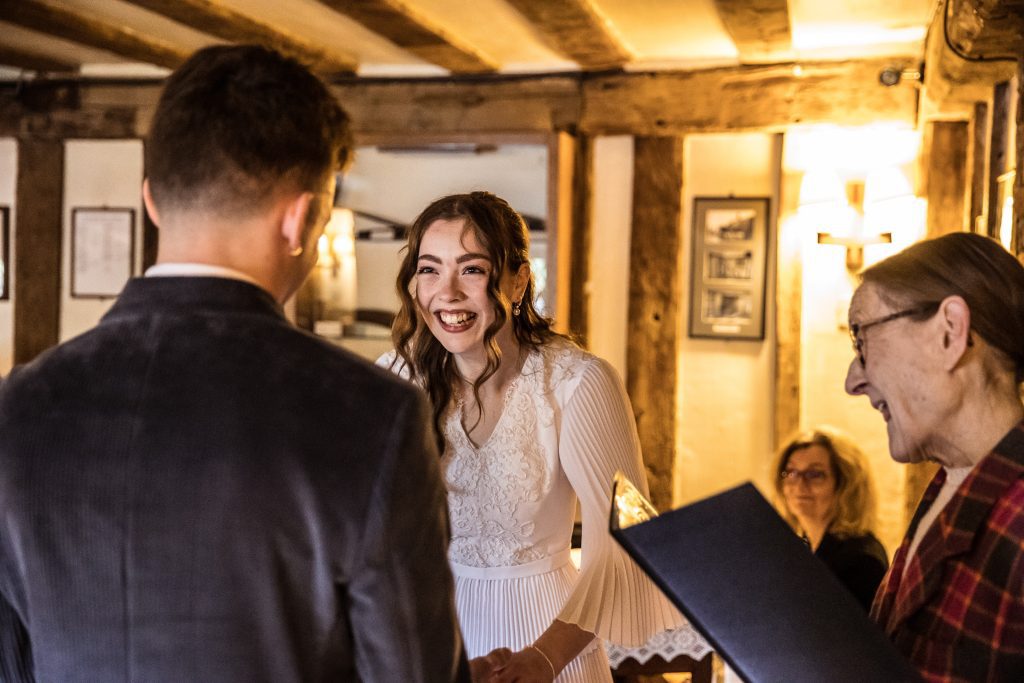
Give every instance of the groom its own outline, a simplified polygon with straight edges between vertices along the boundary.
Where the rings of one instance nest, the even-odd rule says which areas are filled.
[[[324,85],[299,64],[261,46],[218,46],[199,51],[168,79],[147,138],[144,202],[160,233],[158,264],[129,284],[97,328],[14,370],[0,387],[0,680],[94,681],[365,681],[468,681],[447,566],[444,496],[424,399],[408,384],[289,324],[280,309],[315,265],[317,241],[331,213],[336,173],[351,152],[348,119]]]

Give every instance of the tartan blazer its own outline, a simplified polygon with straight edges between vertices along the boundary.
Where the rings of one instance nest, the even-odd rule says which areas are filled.
[[[945,470],[940,470],[928,487],[872,607],[871,616],[884,629],[900,651],[914,663],[927,681],[969,682],[988,681],[1024,681],[1024,422],[1012,429],[972,471],[922,539],[915,556],[906,562],[907,549],[921,518],[934,501],[945,478]]]

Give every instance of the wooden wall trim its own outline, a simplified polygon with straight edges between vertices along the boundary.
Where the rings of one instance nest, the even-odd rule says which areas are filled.
[[[992,104],[987,174],[986,207],[986,226],[988,236],[997,237],[999,232],[998,220],[1001,214],[999,203],[999,177],[1006,171],[1011,107],[1011,93],[1008,82],[996,83],[992,90]]]
[[[988,138],[988,116],[989,108],[986,102],[976,102],[969,125],[968,154],[968,185],[969,201],[965,203],[965,224],[970,231],[985,232],[986,228],[982,223],[986,206]]]
[[[930,238],[964,229],[965,204],[967,184],[967,169],[968,125],[966,121],[934,121],[926,124],[932,128],[931,143],[925,150],[928,168],[926,197],[928,201],[926,225],[926,236]]]
[[[16,202],[14,233],[16,245],[13,288],[14,364],[26,363],[59,341],[61,275],[63,191],[64,165],[64,146],[60,140],[20,140],[18,146]]]
[[[683,141],[680,136],[665,137],[639,137],[635,139],[632,226],[630,249],[629,304],[627,339],[627,390],[632,402],[653,502],[658,509],[665,510],[671,506],[677,430],[676,387],[678,379],[681,338],[680,285],[682,276],[681,236],[683,168]]]
[[[573,204],[572,266],[569,316],[570,328],[584,346],[588,344],[590,298],[588,287],[591,278],[590,265],[592,222],[592,210],[594,174],[593,169],[593,154],[594,140],[588,136],[582,136],[577,139],[573,180],[572,200]]]

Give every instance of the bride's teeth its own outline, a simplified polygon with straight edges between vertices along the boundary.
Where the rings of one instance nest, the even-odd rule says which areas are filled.
[[[463,324],[469,320],[471,316],[471,314],[464,312],[455,314],[442,312],[440,315],[442,322],[449,325],[458,325]]]

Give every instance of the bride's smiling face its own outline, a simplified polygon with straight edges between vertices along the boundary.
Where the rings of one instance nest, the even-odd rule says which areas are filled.
[[[415,296],[420,312],[432,333],[447,351],[457,356],[483,354],[485,332],[496,320],[496,305],[488,295],[488,286],[494,267],[490,257],[473,229],[468,229],[464,219],[438,219],[426,229],[420,241],[415,282]],[[518,274],[502,273],[500,280],[501,305],[505,307],[506,321],[501,333],[505,333],[511,324],[510,302],[518,300],[525,288],[528,266],[523,266]]]

